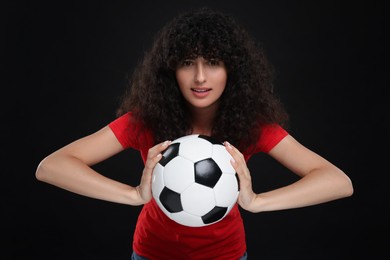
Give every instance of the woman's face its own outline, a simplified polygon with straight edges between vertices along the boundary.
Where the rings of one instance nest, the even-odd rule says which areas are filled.
[[[180,89],[184,97],[192,108],[210,108],[214,106],[216,107],[221,96],[225,88],[227,79],[227,71],[224,63],[221,61],[211,59],[207,60],[202,57],[199,57],[195,59],[186,59],[180,64],[176,71],[176,78]]]

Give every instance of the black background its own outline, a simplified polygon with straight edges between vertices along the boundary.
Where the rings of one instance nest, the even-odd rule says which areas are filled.
[[[253,214],[242,211],[247,233],[249,259],[355,259],[367,255],[372,259],[389,257],[389,237],[387,144],[389,136],[386,86],[385,49],[385,6],[379,1],[241,1],[3,1],[1,5],[1,80],[2,168],[1,172],[2,206],[0,256],[4,259],[130,259],[133,230],[140,207],[133,207],[86,198],[37,181],[34,176],[37,165],[45,156],[71,141],[96,131],[114,119],[119,96],[124,90],[126,77],[150,45],[157,30],[180,11],[206,5],[231,13],[242,22],[256,39],[264,44],[269,58],[277,70],[276,92],[280,96],[291,116],[290,133],[302,143],[327,158],[345,171],[353,181],[355,192],[353,197],[305,208]],[[252,173],[255,191],[259,192],[291,183],[297,177],[267,157],[257,154],[248,163]],[[138,184],[143,162],[137,152],[130,150],[95,166],[101,173],[130,184]]]

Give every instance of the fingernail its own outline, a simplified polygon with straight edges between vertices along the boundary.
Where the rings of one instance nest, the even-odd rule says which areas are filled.
[[[226,143],[229,149],[233,149],[232,145],[228,142],[226,140],[225,144]]]

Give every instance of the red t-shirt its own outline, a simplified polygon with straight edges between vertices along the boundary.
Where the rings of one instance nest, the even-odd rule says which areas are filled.
[[[244,227],[237,203],[232,209],[227,216],[220,221],[211,225],[200,227],[190,227],[178,224],[166,216],[160,209],[153,198],[150,202],[144,205],[138,218],[133,241],[133,250],[138,254],[151,260],[202,259],[225,260],[239,259],[246,252],[246,244]],[[129,112],[113,121],[109,125],[115,135],[124,148],[132,148],[140,151],[144,163],[147,157],[148,149],[154,145],[154,141],[151,133],[140,125]],[[250,149],[250,153],[243,153],[247,161],[254,153],[261,152],[268,152],[285,137],[288,133],[278,125],[268,125],[263,128],[261,137],[255,145],[254,149]]]

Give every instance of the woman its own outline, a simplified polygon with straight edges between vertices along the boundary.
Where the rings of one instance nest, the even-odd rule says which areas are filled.
[[[130,80],[128,89],[118,110],[118,117],[106,126],[94,133],[71,143],[49,155],[40,162],[36,172],[37,179],[82,195],[103,200],[130,205],[143,205],[136,227],[133,243],[133,259],[247,259],[244,225],[238,207],[255,213],[309,206],[350,196],[354,193],[351,181],[343,171],[324,158],[302,145],[287,132],[288,117],[281,103],[273,92],[273,78],[272,69],[262,49],[250,36],[241,25],[230,16],[207,8],[181,14],[162,28],[150,49],[136,68]],[[201,134],[211,136],[223,141],[232,158],[232,164],[239,178],[240,191],[237,204],[224,219],[212,225],[194,228],[181,225],[171,220],[161,211],[152,197],[151,188],[152,172],[171,140],[190,134]],[[260,152],[266,153],[300,177],[298,181],[289,185],[257,194],[252,189],[251,173],[246,163],[252,155]],[[104,176],[93,170],[92,166],[128,148],[139,149],[145,165],[139,186],[133,187]]]

